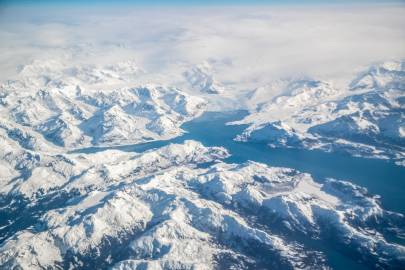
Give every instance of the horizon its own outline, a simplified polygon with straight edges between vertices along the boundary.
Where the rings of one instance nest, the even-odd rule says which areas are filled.
[[[5,0],[0,1],[0,6],[45,6],[43,5],[58,6],[62,5],[71,6],[140,6],[146,7],[165,6],[183,6],[187,7],[216,6],[289,6],[293,5],[298,6],[305,6],[307,5],[312,6],[316,5],[325,6],[334,5],[338,6],[351,5],[387,5],[396,4],[401,5],[405,4],[405,0],[389,0],[385,1],[375,0],[333,0],[329,1],[317,0],[305,0],[301,1],[297,0],[255,0],[251,1],[245,0],[222,0],[218,1],[212,0],[188,0],[190,1],[182,0],[153,0],[149,1],[145,0],[120,0],[116,1],[100,0],[88,0],[82,1],[78,0],[66,1],[39,0],[41,1],[29,0],[21,0],[19,1]]]

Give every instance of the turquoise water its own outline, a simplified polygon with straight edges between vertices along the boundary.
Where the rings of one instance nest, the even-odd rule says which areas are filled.
[[[232,140],[236,135],[241,133],[246,126],[225,126],[226,122],[242,118],[247,112],[240,111],[229,113],[207,113],[202,117],[184,125],[183,128],[189,132],[185,137],[199,141],[208,146],[223,146],[229,150],[232,156],[225,162],[239,163],[251,160],[267,164],[271,166],[280,166],[293,168],[301,171],[310,173],[317,181],[321,182],[326,178],[334,178],[342,180],[349,180],[354,183],[367,188],[370,193],[380,195],[382,204],[385,209],[405,213],[405,168],[397,166],[392,162],[384,160],[358,158],[343,154],[298,149],[270,148],[263,144],[257,143],[247,143],[237,142]],[[307,248],[323,251],[327,258],[328,264],[334,269],[353,269],[360,270],[369,268],[360,262],[359,259],[350,254],[345,253],[344,247],[337,247],[327,241],[319,241],[308,239],[301,239]]]
[[[248,143],[232,141],[240,133],[247,127],[242,125],[234,126],[225,125],[227,122],[241,119],[246,115],[246,111],[225,112],[227,113],[209,112],[191,122],[185,123],[182,127],[187,133],[177,138],[166,141],[157,141],[141,144],[111,147],[94,147],[78,150],[74,152],[91,153],[113,148],[125,151],[133,151],[140,152],[164,146],[170,143],[180,143],[186,140],[190,139],[202,142],[206,146],[222,146],[228,149],[231,154],[224,162],[233,163],[242,163],[250,160],[267,164],[271,166],[278,166],[287,167],[310,173],[316,181],[321,182],[326,178],[333,178],[341,180],[348,180],[354,183],[367,188],[371,194],[380,195],[382,204],[385,209],[405,214],[405,168],[397,166],[392,162],[384,160],[359,158],[344,154],[300,149],[271,148],[261,143]],[[360,270],[369,268],[361,263],[359,258],[347,252],[344,246],[337,246],[331,241],[319,239],[311,239],[307,237],[300,239],[291,236],[289,240],[303,243],[307,248],[323,251],[326,257],[328,264],[333,269],[353,269]],[[404,240],[394,237],[391,241],[403,244]]]
[[[333,178],[341,180],[349,180],[354,183],[367,188],[371,194],[380,195],[382,204],[385,209],[405,214],[405,167],[400,167],[389,161],[385,160],[360,158],[340,153],[327,153],[320,151],[300,149],[271,148],[262,143],[250,143],[233,141],[236,135],[241,133],[247,126],[241,125],[226,125],[227,122],[234,121],[242,118],[246,115],[246,111],[235,111],[233,112],[208,112],[194,120],[186,123],[181,127],[188,133],[174,139],[165,141],[155,141],[141,144],[109,147],[93,147],[77,150],[72,152],[91,153],[111,149],[119,149],[125,151],[131,151],[142,152],[147,150],[164,146],[171,143],[179,143],[190,139],[199,141],[206,146],[222,146],[229,150],[232,156],[224,161],[230,163],[242,163],[250,160],[267,164],[273,166],[280,166],[287,167],[310,173],[317,181],[321,182],[326,178]]]

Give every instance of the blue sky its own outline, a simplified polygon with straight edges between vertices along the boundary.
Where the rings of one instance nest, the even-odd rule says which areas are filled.
[[[145,6],[152,5],[187,5],[185,6],[200,5],[204,6],[207,5],[279,5],[290,4],[309,5],[332,4],[339,4],[343,5],[352,4],[377,4],[398,3],[405,4],[405,0],[331,0],[327,1],[323,0],[117,0],[113,1],[103,0],[71,0],[67,1],[57,0],[0,0],[0,3],[4,5],[141,5]]]

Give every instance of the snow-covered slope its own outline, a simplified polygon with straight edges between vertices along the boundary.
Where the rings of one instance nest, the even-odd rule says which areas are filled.
[[[194,89],[203,93],[214,94],[221,94],[225,89],[218,81],[217,82],[212,74],[210,63],[204,62],[204,63],[196,66],[185,72],[184,71],[184,76],[186,79]]]
[[[367,190],[348,182],[329,179],[322,183],[315,182],[311,175],[287,168],[276,168],[253,162],[230,164],[224,161],[230,154],[223,147],[206,147],[199,142],[190,140],[153,149],[141,153],[119,151],[106,147],[95,153],[71,149],[98,145],[121,145],[175,137],[182,133],[180,125],[202,113],[206,104],[201,98],[191,96],[174,87],[157,85],[131,86],[140,70],[131,61],[103,67],[79,66],[71,68],[60,62],[48,61],[21,67],[19,78],[2,84],[0,95],[0,205],[0,269],[304,269],[324,269],[329,266],[327,249],[343,249],[370,267],[399,268],[405,264],[405,248],[396,241],[404,235],[405,216],[384,210],[380,205],[378,198],[368,194]],[[387,64],[360,76],[346,93],[341,93],[331,83],[304,80],[278,84],[286,85],[287,93],[270,101],[261,100],[257,112],[243,120],[254,124],[239,138],[262,141],[278,146],[335,148],[339,140],[346,142],[359,154],[365,147],[380,149],[378,154],[391,157],[402,154],[403,140],[403,101],[402,66]],[[207,80],[199,91],[210,92],[217,84],[207,75]],[[246,96],[254,100],[251,105],[261,99],[262,90],[257,89]],[[369,144],[360,147],[357,139]]]
[[[393,159],[399,164],[404,164],[405,158],[405,139],[404,135],[405,125],[405,83],[405,62],[387,62],[380,65],[372,66],[368,71],[361,74],[344,90],[337,89],[330,83],[319,81],[295,81],[286,86],[285,94],[261,105],[243,120],[238,122],[251,125],[236,139],[244,141],[263,141],[273,146],[302,147],[332,151],[342,151],[351,153],[355,155]]]
[[[187,141],[183,144],[174,144],[140,154],[110,150],[93,154],[34,155],[11,141],[3,138],[2,166],[12,168],[13,180],[1,182],[2,241],[0,248],[0,265],[6,268],[38,269],[49,268],[99,269],[111,266],[115,269],[264,269],[274,268],[294,269],[326,267],[325,254],[305,244],[305,241],[315,241],[321,237],[331,245],[345,247],[371,265],[398,267],[404,263],[405,249],[401,246],[387,241],[384,237],[385,229],[401,233],[404,216],[382,210],[376,197],[369,196],[366,190],[347,182],[329,180],[322,185],[314,182],[310,175],[286,168],[270,168],[262,164],[250,162],[238,165],[220,162],[229,155],[224,148],[208,148],[195,141]],[[370,231],[369,224],[390,224],[374,226]],[[215,161],[211,166],[198,166]],[[293,237],[306,240],[302,243]]]
[[[131,76],[136,76],[138,71],[132,62],[127,62],[100,68],[84,66],[68,68],[59,62],[52,61],[42,62],[35,61],[30,65],[22,67],[18,79],[4,83],[0,90],[1,103],[0,112],[2,116],[0,127],[17,138],[23,136],[32,138],[28,148],[40,147],[39,144],[47,144],[51,146],[75,148],[93,145],[104,145],[136,143],[150,140],[171,138],[182,133],[179,125],[197,116],[204,110],[205,102],[200,98],[191,96],[175,88],[151,85],[128,87],[131,83]]]
[[[90,270],[107,269],[114,270],[281,269],[405,269],[405,201],[402,197],[405,170],[386,162],[347,158],[336,154],[326,155],[293,150],[269,151],[268,146],[345,151],[355,155],[391,159],[405,166],[404,123],[404,62],[390,62],[374,66],[347,83],[348,77],[361,66],[382,59],[400,59],[405,56],[405,5],[318,5],[253,5],[248,1],[239,8],[232,4],[216,5],[217,1],[201,1],[201,5],[164,1],[165,8],[149,8],[149,2],[141,6],[110,1],[107,6],[95,1],[64,1],[64,5],[52,5],[51,1],[21,5],[16,1],[0,1],[0,270]],[[251,114],[242,122],[251,126],[226,126],[225,122],[246,115],[246,108]],[[261,141],[254,144],[231,140],[246,127],[238,139]],[[282,164],[303,169],[272,167],[271,164]],[[352,183],[364,183],[372,193]],[[197,119],[205,111],[212,111]]]

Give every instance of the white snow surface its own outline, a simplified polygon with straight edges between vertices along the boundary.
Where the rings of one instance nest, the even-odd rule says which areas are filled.
[[[378,199],[368,195],[366,190],[347,182],[329,180],[323,184],[316,183],[310,175],[286,168],[271,168],[260,163],[226,164],[220,160],[229,156],[225,148],[215,147],[205,147],[197,141],[186,141],[182,144],[173,144],[142,153],[128,153],[115,150],[109,150],[91,154],[53,154],[25,149],[9,138],[2,135],[1,160],[2,167],[14,168],[13,174],[18,175],[10,181],[4,174],[0,191],[4,197],[11,193],[14,202],[9,205],[19,206],[17,200],[26,201],[24,207],[31,211],[45,211],[32,220],[32,225],[6,236],[0,250],[0,265],[9,269],[78,268],[86,267],[99,268],[110,266],[114,269],[214,269],[227,266],[231,268],[282,267],[297,269],[314,267],[325,268],[323,255],[304,248],[287,238],[282,231],[307,235],[318,235],[326,229],[339,231],[334,241],[339,244],[349,244],[348,248],[381,265],[390,260],[402,260],[405,255],[404,247],[387,241],[377,231],[367,232],[367,222],[390,219],[393,214],[385,211],[379,206]],[[19,216],[25,213],[13,212],[13,206],[7,212]],[[216,163],[207,167],[197,165],[208,162]],[[15,226],[12,219],[9,227]]]
[[[150,84],[135,86],[140,70],[132,61],[112,65],[67,67],[62,60],[37,61],[22,67],[18,78],[4,82],[1,87],[0,154],[0,208],[6,219],[1,228],[0,265],[6,269],[224,269],[262,269],[275,268],[300,269],[327,268],[326,254],[296,241],[296,236],[317,239],[327,236],[331,245],[342,246],[372,266],[393,267],[404,264],[405,247],[384,238],[384,230],[391,230],[402,236],[404,216],[381,209],[378,198],[368,194],[367,190],[348,182],[329,179],[320,185],[310,175],[287,168],[276,168],[253,162],[231,164],[221,161],[230,155],[223,147],[207,147],[196,141],[173,144],[139,153],[108,149],[94,153],[76,152],[71,150],[93,146],[123,145],[172,138],[182,134],[180,124],[200,116],[208,102],[200,97],[188,94],[175,87]],[[273,146],[336,149],[350,150],[353,154],[391,158],[403,163],[403,133],[404,63],[394,62],[375,67],[362,74],[343,92],[329,82],[310,80],[282,80],[249,92],[242,99],[253,111],[247,118],[239,122],[252,124],[238,139],[263,141]],[[204,81],[195,85],[203,96],[230,97],[228,91],[213,91],[218,85],[205,69],[204,76],[193,74]],[[263,93],[269,89],[284,93],[267,100]],[[374,227],[369,224],[383,224],[388,227]]]
[[[357,156],[391,159],[405,166],[404,136],[405,61],[390,61],[374,65],[346,83],[359,69],[373,62],[404,57],[403,6],[376,5],[372,7],[250,8],[187,10],[95,10],[91,17],[86,10],[31,9],[6,8],[0,17],[0,71],[0,229],[0,269],[150,269],[329,269],[326,251],[304,241],[317,241],[345,251],[371,268],[389,269],[405,265],[405,247],[386,235],[404,238],[404,216],[383,209],[377,196],[370,195],[366,189],[345,181],[329,179],[319,184],[311,175],[288,168],[277,168],[254,162],[227,164],[228,151],[222,147],[207,147],[196,141],[173,144],[139,153],[108,149],[94,153],[75,153],[71,150],[97,146],[119,146],[177,137],[183,133],[182,124],[197,117],[206,110],[249,109],[250,115],[234,124],[250,124],[237,139],[259,141],[274,147],[294,147],[348,152]]]
[[[313,80],[305,80],[293,81],[284,85],[283,94],[263,103],[251,110],[249,115],[243,120],[235,122],[233,124],[249,124],[248,128],[235,139],[243,141],[259,141],[267,143],[273,147],[300,147],[330,151],[342,151],[358,156],[391,159],[399,164],[403,164],[405,157],[404,131],[405,125],[405,61],[392,61],[374,65],[366,71],[359,74],[348,86],[341,89],[328,82]]]
[[[204,93],[213,94],[217,94],[221,93],[225,91],[224,87],[217,82],[211,72],[212,67],[205,61],[203,64],[195,66],[190,70],[185,72],[184,75],[187,80],[191,85],[195,89]]]
[[[112,145],[137,143],[159,139],[167,139],[180,135],[182,131],[179,126],[186,121],[198,116],[203,112],[206,102],[201,98],[189,95],[174,87],[166,87],[152,84],[138,85],[132,77],[136,77],[139,69],[134,63],[129,61],[101,67],[89,66],[78,66],[72,67],[65,65],[63,61],[50,60],[48,61],[36,61],[21,68],[18,79],[6,81],[0,88],[1,116],[0,127],[17,140],[24,141],[25,147],[29,149],[40,149],[60,147],[65,147],[71,149],[94,145]]]

